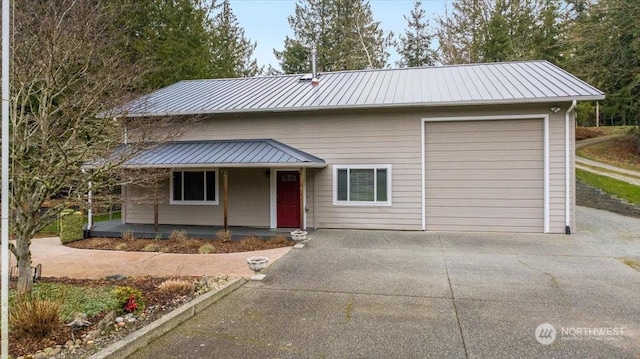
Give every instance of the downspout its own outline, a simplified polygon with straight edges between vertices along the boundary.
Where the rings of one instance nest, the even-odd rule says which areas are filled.
[[[573,178],[570,175],[570,164],[571,160],[570,153],[570,120],[571,112],[576,108],[577,102],[576,100],[573,100],[572,105],[568,109],[565,114],[565,234],[570,235],[571,233],[570,206],[570,178]]]

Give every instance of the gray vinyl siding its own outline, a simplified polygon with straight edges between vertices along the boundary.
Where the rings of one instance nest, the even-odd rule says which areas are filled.
[[[244,226],[269,227],[270,185],[269,177],[265,175],[265,169],[238,169],[234,168],[229,170],[228,176],[229,180],[229,226]],[[166,198],[159,206],[159,220],[160,224],[203,225],[212,225],[219,226],[223,224],[223,212],[222,199],[220,198],[219,205],[172,205],[168,203],[169,195],[169,180],[162,182],[160,193],[166,193]],[[153,203],[140,201],[145,192],[142,188],[127,185],[125,200],[125,215],[123,219],[124,223],[153,223]]]
[[[302,113],[258,113],[249,115],[229,114],[206,117],[182,130],[182,135],[174,140],[273,139],[325,160],[328,167],[319,169],[307,169],[306,186],[307,227],[312,228],[382,229],[421,230],[423,218],[427,217],[427,230],[434,230],[429,225],[429,208],[423,209],[422,184],[421,126],[423,118],[497,115],[548,114],[550,118],[549,156],[550,232],[564,234],[565,210],[564,114],[570,103],[563,103],[558,114],[549,113],[550,105],[475,106],[407,109],[403,110],[314,111]],[[392,206],[346,206],[333,204],[333,165],[392,165]],[[256,169],[230,169],[229,225],[270,226],[270,193],[272,184],[265,174],[266,168]],[[536,171],[524,173],[537,179],[514,178],[502,193],[518,191],[518,186],[537,184],[536,197],[521,200],[523,208],[506,213],[495,211],[494,215],[508,215],[515,213],[512,226],[503,224],[487,230],[521,231],[524,226],[534,232],[542,232],[540,218],[533,226],[524,211],[530,206],[541,206],[543,199],[542,177]],[[186,206],[162,204],[160,210],[160,223],[175,224],[222,225],[222,206]],[[483,164],[478,160],[470,161],[460,174],[464,176],[474,176],[474,169],[494,166],[496,176],[508,175],[497,161],[510,158],[526,159],[536,157],[543,166],[542,153],[529,154],[508,138],[523,139],[516,130],[512,135],[498,138],[502,143],[503,149],[495,155],[497,160]],[[153,205],[126,204],[124,221],[130,223],[151,223],[153,219]],[[469,203],[477,200],[470,191],[458,190],[447,194]],[[484,121],[475,121],[459,131],[464,133],[482,130]],[[537,140],[542,147],[542,119],[531,121],[538,126]],[[490,198],[483,198],[492,206],[501,205]],[[478,154],[466,147],[469,159]],[[434,178],[444,179],[443,174],[433,173]],[[491,178],[487,178],[488,186],[496,186]],[[574,206],[572,198],[571,219],[573,223]],[[445,152],[442,158],[451,158],[451,154]],[[471,218],[474,213],[460,212]],[[444,199],[439,199],[439,205],[446,205]],[[450,168],[455,168],[455,162],[450,162]],[[573,158],[570,174],[573,176]],[[573,190],[573,177],[570,182]],[[532,120],[513,120],[528,122]]]
[[[325,160],[328,164],[327,168],[308,171],[307,180],[307,223],[308,227],[329,228],[403,229],[421,230],[420,167],[420,116],[404,112],[383,111],[379,112],[365,112],[322,114],[284,114],[256,117],[207,118],[183,133],[184,140],[267,138],[274,139]],[[371,206],[333,206],[333,165],[387,165],[392,165],[393,186],[392,195],[393,205],[389,207]],[[313,186],[309,186],[309,178],[314,171],[316,180],[315,195],[317,201],[313,207]],[[317,223],[313,223],[313,209]]]

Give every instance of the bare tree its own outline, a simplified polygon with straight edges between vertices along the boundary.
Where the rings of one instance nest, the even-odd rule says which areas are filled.
[[[123,119],[112,116],[108,111],[123,104],[133,95],[130,90],[147,70],[140,62],[133,66],[124,52],[127,46],[116,19],[121,12],[127,9],[107,1],[58,0],[44,1],[15,0],[12,45],[11,141],[10,146],[11,165],[10,186],[11,233],[14,240],[9,247],[17,259],[19,269],[18,290],[22,292],[29,291],[32,286],[30,245],[34,235],[58,217],[62,209],[80,204],[90,181],[95,183],[110,177],[109,173],[135,151],[126,151],[124,156],[113,157],[113,151],[121,144],[124,124]],[[91,172],[82,173],[82,167],[94,160]],[[107,158],[111,161],[95,161]],[[163,127],[153,123],[154,128]]]

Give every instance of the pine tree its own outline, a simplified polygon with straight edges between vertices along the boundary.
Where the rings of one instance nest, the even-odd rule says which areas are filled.
[[[295,9],[295,15],[289,16],[288,21],[294,33],[293,38],[286,37],[283,51],[273,50],[280,63],[282,70],[286,73],[297,73],[310,71],[310,64],[309,55],[311,47],[315,46],[317,50],[317,62],[319,71],[331,71],[348,69],[381,68],[386,66],[389,54],[385,51],[391,40],[391,34],[385,34],[380,26],[380,22],[375,21],[368,2],[361,0],[298,0]]]
[[[212,77],[219,78],[247,77],[257,75],[260,71],[256,59],[252,57],[257,44],[252,42],[245,37],[244,30],[239,26],[238,21],[231,8],[228,0],[224,0],[221,6],[221,10],[213,19],[211,29],[211,45],[212,63],[211,65]]]
[[[430,32],[428,19],[426,19],[426,12],[421,6],[421,1],[416,1],[413,8],[410,12],[409,16],[403,16],[407,23],[407,29],[404,35],[399,36],[400,41],[397,45],[397,51],[402,58],[395,64],[400,67],[410,67],[431,66],[435,64],[436,52],[430,47],[435,35]]]
[[[453,3],[453,10],[451,14],[445,13],[445,16],[438,19],[438,26],[437,35],[440,45],[439,53],[440,61],[445,64],[474,63],[479,62],[482,53],[481,48],[485,42],[486,26],[490,10],[489,3],[484,0],[455,0]]]

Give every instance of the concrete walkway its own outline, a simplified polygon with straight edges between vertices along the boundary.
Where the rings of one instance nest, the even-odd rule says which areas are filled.
[[[580,157],[576,155],[576,168],[578,168],[593,173],[622,181],[633,185],[640,186],[640,171],[629,170],[604,163]],[[576,142],[576,148],[582,147],[604,141],[619,137],[619,135],[611,135],[613,136],[598,137]]]
[[[640,351],[640,309],[638,305],[640,273],[614,256],[640,256],[640,220],[582,207],[578,211],[578,235],[501,234],[319,230],[304,249],[292,251],[269,269],[264,282],[250,282],[133,355],[132,359],[171,357],[181,358],[544,358],[637,358]],[[538,329],[543,323],[547,329],[543,334]]]
[[[57,237],[34,239],[31,248],[33,265],[42,264],[42,276],[51,277],[86,278],[96,279],[111,275],[120,274],[126,276],[198,276],[222,273],[235,277],[249,277],[254,273],[247,267],[246,258],[259,255],[268,257],[271,264],[292,249],[288,247],[260,251],[223,254],[174,254],[168,253],[89,250],[70,248],[62,245]],[[16,260],[12,257],[13,266]]]

